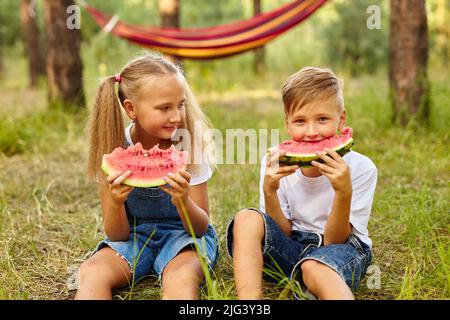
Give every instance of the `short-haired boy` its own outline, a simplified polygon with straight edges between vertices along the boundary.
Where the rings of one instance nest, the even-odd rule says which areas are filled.
[[[327,149],[318,155],[324,162],[312,161],[312,168],[300,168],[296,166],[278,166],[278,158],[284,154],[278,151],[265,156],[261,164],[260,186],[260,210],[251,208],[239,211],[227,229],[227,251],[232,255],[237,292],[240,299],[262,299],[263,268],[276,272],[281,270],[283,274],[299,282],[304,296],[322,299],[354,299],[352,289],[356,289],[371,260],[371,240],[368,236],[367,227],[377,180],[377,169],[369,158],[353,150],[342,157],[332,150]],[[330,69],[306,67],[291,76],[283,86],[282,93],[287,131],[290,137],[297,141],[317,141],[336,135],[345,126],[346,118],[341,82]]]

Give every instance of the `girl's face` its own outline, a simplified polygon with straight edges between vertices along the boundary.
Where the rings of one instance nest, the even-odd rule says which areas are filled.
[[[185,121],[185,92],[181,80],[174,75],[164,75],[150,78],[142,88],[139,97],[133,101],[126,99],[123,104],[128,116],[135,122],[137,129],[142,131],[149,135],[149,138],[163,140],[167,140],[172,138],[176,131]]]
[[[334,135],[345,126],[346,116],[345,110],[340,111],[334,99],[329,99],[327,100],[314,102],[310,103],[295,111],[287,117],[286,124],[289,136],[296,141],[319,141]]]

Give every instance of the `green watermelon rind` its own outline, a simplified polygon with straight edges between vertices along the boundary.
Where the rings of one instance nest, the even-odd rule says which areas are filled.
[[[323,162],[317,155],[313,154],[298,154],[290,152],[286,154],[279,158],[279,162],[281,166],[298,165],[303,168],[312,167],[311,162],[315,160],[321,162]],[[351,151],[351,147],[355,144],[353,138],[350,138],[349,140],[337,147],[332,149],[341,156],[342,156]]]
[[[147,179],[129,177],[121,183],[123,184],[135,187],[147,188],[152,187],[156,187],[166,184],[168,183],[161,178],[151,179],[145,178]],[[101,167],[104,172],[108,175],[110,175],[116,173],[116,171],[110,167],[105,159],[104,155]]]

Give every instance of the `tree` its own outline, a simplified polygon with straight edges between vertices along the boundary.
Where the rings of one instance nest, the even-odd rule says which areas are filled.
[[[20,15],[23,41],[25,53],[28,59],[29,71],[29,87],[36,87],[38,82],[38,77],[45,74],[45,65],[39,42],[39,30],[36,17],[36,5],[35,0],[21,0]]]
[[[409,120],[415,116],[420,122],[428,122],[430,107],[429,92],[430,88],[427,74],[428,60],[428,35],[427,18],[424,0],[402,0],[404,1],[391,0],[389,5],[391,6],[389,51],[390,67],[389,74],[391,95],[391,99],[393,107],[393,120],[397,123],[404,125],[408,124]]]
[[[160,16],[161,26],[167,28],[180,28],[180,11],[179,0],[159,0],[159,10]],[[175,57],[179,61],[181,61],[181,58]]]
[[[179,6],[179,0],[159,0],[159,9],[160,13],[161,25],[163,27],[175,28],[179,28],[180,25],[179,20],[180,13]]]
[[[75,106],[79,107],[85,105],[85,98],[82,85],[82,63],[80,55],[80,29],[69,24],[69,10],[75,3],[71,0],[44,0],[44,6],[46,30],[48,39],[47,60],[48,90],[48,98],[50,105],[62,103],[67,106]]]
[[[265,68],[265,52],[264,47],[261,47],[254,50],[254,69],[255,73],[259,74],[263,72]],[[256,16],[260,15],[262,10],[261,5],[261,0],[253,0],[253,4],[254,16]]]
[[[365,73],[374,73],[381,66],[387,63],[388,40],[387,27],[388,22],[385,18],[383,0],[371,0],[370,5],[380,9],[380,28],[370,29],[367,23],[371,19],[371,15],[368,11],[368,5],[367,1],[330,1],[330,5],[334,8],[334,17],[330,17],[319,30],[323,32],[321,36],[324,40],[327,58],[331,61],[335,68],[341,68],[349,72],[351,76],[359,76]]]

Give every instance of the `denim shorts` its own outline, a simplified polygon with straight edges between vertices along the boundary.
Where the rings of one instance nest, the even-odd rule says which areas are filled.
[[[156,274],[160,280],[165,266],[186,247],[191,247],[197,250],[211,271],[217,262],[219,255],[219,242],[217,234],[213,226],[209,225],[205,234],[201,237],[192,237],[185,229],[175,206],[171,203],[170,196],[159,188],[134,188],[125,203],[125,207],[130,227],[129,239],[125,241],[112,241],[107,238],[100,242],[95,249],[94,253],[107,246],[111,248],[128,263],[135,283],[149,274]]]
[[[262,247],[264,262],[264,279],[271,281],[279,281],[284,278],[288,277],[293,280],[298,284],[303,296],[311,299],[315,298],[307,289],[302,280],[300,264],[307,260],[315,260],[326,265],[338,273],[350,288],[354,290],[359,287],[360,279],[365,273],[369,265],[372,258],[370,247],[353,234],[350,235],[346,242],[341,244],[323,245],[323,236],[318,233],[293,230],[290,238],[285,235],[274,220],[267,214],[253,208],[248,208],[257,212],[262,216],[265,226],[265,238]],[[227,233],[227,247],[228,253],[232,258],[233,246],[233,219],[228,226]],[[299,298],[296,293],[294,297]]]

